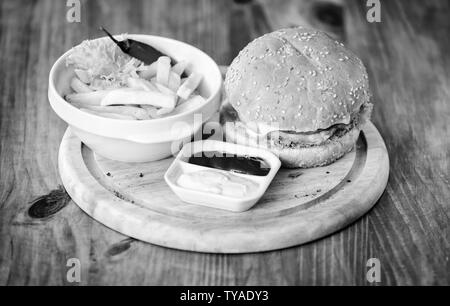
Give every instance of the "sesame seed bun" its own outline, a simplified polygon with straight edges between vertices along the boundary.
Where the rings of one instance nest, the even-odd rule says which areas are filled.
[[[279,129],[297,132],[313,132],[326,129],[337,124],[349,124],[353,114],[359,111],[362,105],[370,101],[370,93],[366,69],[360,59],[343,45],[322,32],[300,27],[280,30],[270,33],[258,38],[245,47],[234,60],[230,66],[225,79],[225,89],[230,102],[238,113],[241,120],[245,122],[257,122],[269,125],[275,123],[279,125]]]

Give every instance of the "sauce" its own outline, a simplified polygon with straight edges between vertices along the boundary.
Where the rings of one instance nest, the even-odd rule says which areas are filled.
[[[232,197],[240,198],[248,195],[254,192],[258,189],[259,185],[256,183],[233,174],[225,173],[213,170],[204,170],[190,173],[185,173],[180,176],[177,181],[177,185],[178,185],[184,188],[200,191]]]
[[[270,171],[270,167],[268,163],[264,160],[258,157],[234,155],[227,153],[215,151],[207,151],[203,152],[202,151],[200,156],[195,155],[190,157],[188,161],[189,163],[205,167],[218,169],[233,172],[244,174],[259,176],[266,176]]]

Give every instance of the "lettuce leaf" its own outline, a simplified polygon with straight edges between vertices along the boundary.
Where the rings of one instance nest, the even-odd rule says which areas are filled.
[[[101,38],[99,39],[83,41],[81,44],[73,48],[71,54],[67,57],[66,66],[72,66],[76,69],[84,71],[93,90],[101,90],[113,88],[126,87],[126,79],[131,76],[136,76],[138,67],[143,66],[142,62],[122,52],[116,44],[108,38]],[[121,39],[125,39],[123,34]]]

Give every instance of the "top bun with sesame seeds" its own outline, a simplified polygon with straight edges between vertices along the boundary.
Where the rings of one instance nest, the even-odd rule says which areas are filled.
[[[362,123],[370,117],[371,107],[370,101],[371,97],[366,69],[361,60],[341,43],[320,31],[300,27],[279,30],[265,35],[256,39],[245,47],[233,61],[227,72],[225,80],[225,89],[229,102],[236,111],[240,122],[244,124],[248,130],[261,134],[268,135],[275,131],[279,131],[277,137],[283,138],[281,142],[284,146],[306,148],[317,147],[335,138],[336,130],[349,127],[359,130]],[[331,157],[324,160],[304,163],[307,167],[330,163]],[[291,164],[287,161],[283,163],[291,167],[302,166],[299,160]],[[345,151],[351,149],[356,139],[352,139],[352,143],[346,146]],[[345,152],[341,154],[333,154],[342,156]]]

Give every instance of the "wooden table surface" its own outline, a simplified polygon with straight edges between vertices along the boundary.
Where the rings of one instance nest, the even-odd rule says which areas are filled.
[[[65,16],[68,9],[64,0],[1,0],[0,8],[0,285],[66,285],[67,260],[75,257],[81,261],[81,285],[328,285],[366,285],[367,260],[374,257],[380,259],[381,285],[450,284],[450,219],[450,44],[449,1],[381,1],[381,23],[368,23],[366,19],[366,1],[269,1],[165,1],[105,1],[97,0],[81,1],[81,23],[68,23]],[[207,51],[219,64],[227,65],[242,47],[252,39],[272,29],[300,24],[308,24],[328,31],[340,38],[362,58],[368,68],[374,93],[375,110],[373,120],[383,136],[390,154],[391,168],[387,189],[375,208],[360,220],[336,234],[303,246],[260,254],[230,255],[199,254],[169,249],[136,241],[106,228],[83,213],[58,187],[61,183],[57,167],[58,147],[66,126],[52,111],[47,100],[47,77],[52,64],[65,51],[85,38],[101,36],[97,29],[101,24],[114,32],[157,34],[183,40]]]

